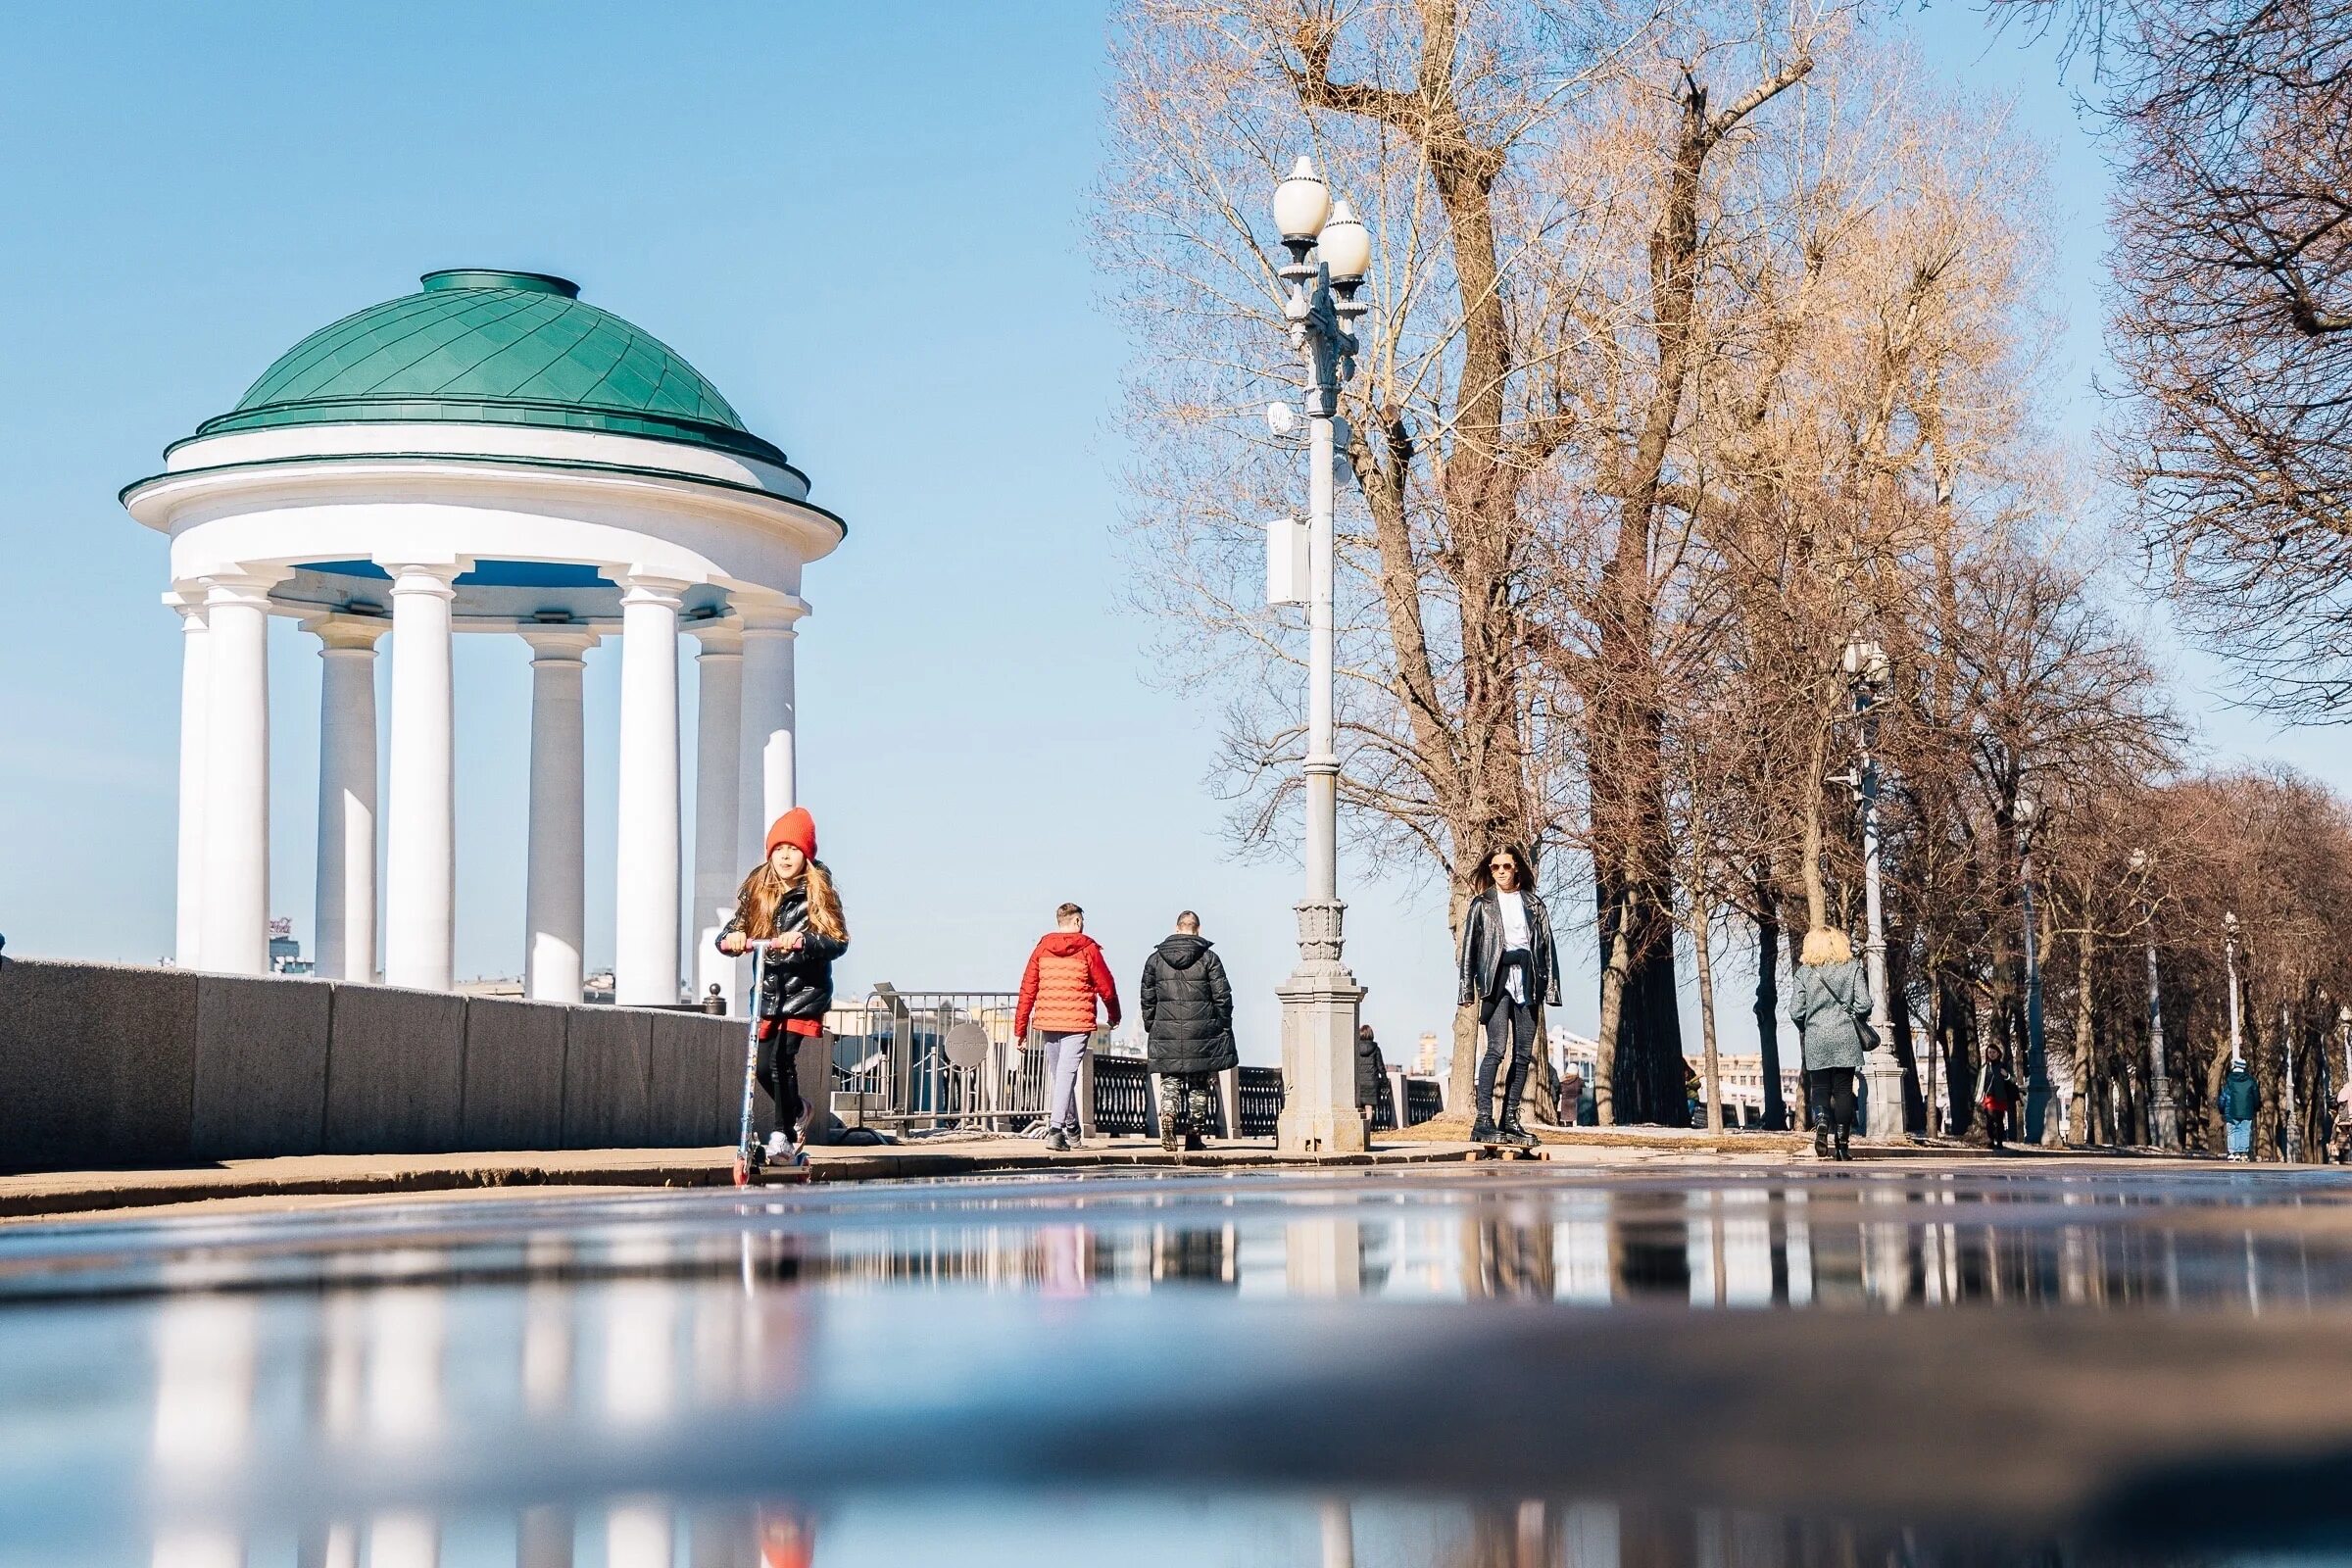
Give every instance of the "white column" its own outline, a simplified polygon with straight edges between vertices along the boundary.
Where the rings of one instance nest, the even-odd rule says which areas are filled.
[[[205,611],[206,588],[200,583],[179,585],[164,599],[182,615],[183,661],[179,730],[174,962],[185,969],[199,966],[202,920],[202,875],[206,842],[203,825],[204,785],[208,766],[206,707],[209,694],[208,644]]]
[[[377,818],[375,645],[390,624],[381,616],[333,615],[307,622],[304,628],[319,637],[322,663],[316,926],[317,974],[321,978],[369,982],[375,975]]]
[[[692,931],[695,943],[696,998],[704,997],[714,983],[725,996],[734,991],[736,962],[715,952],[716,935],[732,912],[736,883],[749,864],[738,856],[743,647],[740,624],[728,620],[707,622],[694,627],[702,646],[698,656],[697,790]]]
[[[808,610],[798,599],[761,602],[739,598],[743,643],[739,817],[743,825],[736,858],[745,868],[760,858],[768,824],[798,803],[795,761],[796,704],[794,662],[794,624]]]
[[[232,572],[207,577],[207,685],[205,732],[203,915],[197,946],[204,967],[220,972],[259,974],[268,972],[269,820],[267,639],[270,576]]]
[[[581,1000],[584,935],[584,762],[583,654],[600,639],[579,628],[526,629],[522,635],[533,651],[526,896],[525,990],[529,999],[577,1004]]]
[[[677,659],[682,581],[621,573],[622,631],[615,928],[615,1003],[624,1005],[671,1005],[679,1001],[681,832]]]
[[[464,567],[456,563],[384,563],[392,574],[392,686],[386,805],[385,984],[444,992],[452,986],[454,961],[454,751],[451,624],[454,579]]]

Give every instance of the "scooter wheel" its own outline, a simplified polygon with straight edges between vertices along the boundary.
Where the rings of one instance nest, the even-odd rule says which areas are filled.
[[[739,1188],[749,1186],[752,1172],[749,1162],[739,1154],[733,1162],[733,1185]]]

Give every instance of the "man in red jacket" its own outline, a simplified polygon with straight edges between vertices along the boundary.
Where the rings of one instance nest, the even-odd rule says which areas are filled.
[[[1105,1025],[1115,1027],[1122,1017],[1115,983],[1101,947],[1085,935],[1083,909],[1073,903],[1063,903],[1056,910],[1056,930],[1041,938],[1030,956],[1022,979],[1014,1021],[1016,1037],[1025,1041],[1034,1021],[1043,1042],[1051,1092],[1047,1148],[1064,1152],[1080,1141],[1081,1127],[1076,1108],[1077,1087],[1082,1060],[1097,1020],[1097,1004],[1102,1004]]]

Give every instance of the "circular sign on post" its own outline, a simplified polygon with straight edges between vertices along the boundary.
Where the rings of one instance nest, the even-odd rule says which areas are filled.
[[[977,1066],[985,1059],[988,1048],[988,1039],[985,1029],[975,1021],[965,1020],[953,1025],[944,1036],[941,1048],[951,1064],[962,1068]]]

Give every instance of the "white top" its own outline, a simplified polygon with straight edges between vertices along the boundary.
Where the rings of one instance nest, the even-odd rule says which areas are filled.
[[[1505,951],[1523,951],[1531,948],[1530,924],[1522,892],[1498,890],[1496,895],[1502,925]],[[1506,985],[1513,1002],[1523,1004],[1527,1001],[1525,965],[1512,965],[1508,972]]]

